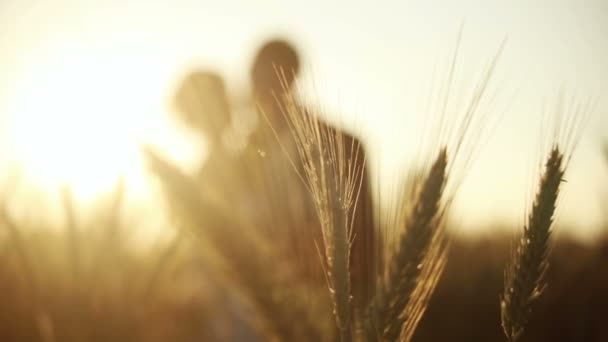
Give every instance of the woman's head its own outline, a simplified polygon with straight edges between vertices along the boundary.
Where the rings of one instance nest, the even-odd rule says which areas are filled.
[[[187,75],[180,84],[175,97],[175,103],[180,116],[189,126],[199,131],[209,139],[214,140],[219,139],[223,131],[230,124],[230,111],[224,81],[217,73],[209,71],[194,71]]]

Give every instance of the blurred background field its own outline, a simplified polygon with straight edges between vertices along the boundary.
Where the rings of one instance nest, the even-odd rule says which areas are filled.
[[[169,243],[163,243],[143,253],[117,247],[116,241],[109,247],[101,249],[104,231],[83,233],[77,274],[64,234],[43,232],[22,234],[28,264],[26,268],[21,252],[12,239],[3,238],[0,265],[1,302],[0,319],[0,339],[4,341],[213,341],[262,340],[248,324],[247,310],[232,312],[227,304],[234,295],[233,291],[217,283],[211,273],[205,271],[205,263],[200,258],[201,251],[183,245],[177,249]],[[502,289],[504,264],[508,255],[509,237],[503,235],[473,239],[460,237],[455,239],[449,253],[447,267],[413,341],[499,341],[503,340],[497,295]],[[605,266],[608,261],[608,239],[604,237],[591,244],[583,244],[564,237],[556,241],[547,278],[548,285],[544,296],[535,308],[525,341],[603,341],[608,335],[605,323],[608,305],[608,272]]]

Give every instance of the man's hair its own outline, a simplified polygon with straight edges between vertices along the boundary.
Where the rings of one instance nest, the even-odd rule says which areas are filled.
[[[298,53],[294,47],[287,41],[279,39],[275,39],[267,42],[261,47],[257,54],[251,69],[251,77],[255,93],[267,94],[271,92],[279,93],[288,89],[283,89],[282,78],[285,83],[284,85],[289,89],[293,84],[300,68],[300,62]]]

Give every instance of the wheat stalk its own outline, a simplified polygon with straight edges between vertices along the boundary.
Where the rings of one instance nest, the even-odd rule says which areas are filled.
[[[561,93],[554,107],[545,115],[554,114],[549,118],[554,126],[550,139],[560,141],[552,144],[544,165],[532,206],[521,236],[515,245],[512,256],[505,270],[504,290],[500,302],[502,327],[507,340],[511,342],[519,341],[528,322],[532,306],[542,293],[544,286],[544,277],[548,267],[548,259],[551,231],[561,184],[571,157],[581,137],[583,129],[593,110],[596,102],[592,97],[586,100],[577,100],[573,99],[568,103],[564,102],[565,94]]]
[[[396,341],[401,337],[404,323],[412,317],[421,317],[415,313],[420,312],[424,306],[417,305],[412,306],[419,298],[412,298],[416,289],[432,289],[436,283],[435,277],[422,277],[423,269],[436,269],[443,259],[442,242],[443,231],[440,227],[441,209],[441,201],[447,177],[447,153],[444,147],[439,153],[420,189],[414,204],[404,222],[407,229],[401,236],[398,245],[397,250],[390,260],[388,274],[384,288],[380,289],[370,309],[366,324],[366,335],[368,340]],[[404,335],[414,333],[408,328]]]
[[[364,325],[366,338],[371,341],[411,340],[416,327],[423,314],[445,266],[446,251],[449,243],[444,231],[443,219],[462,181],[462,177],[470,165],[472,156],[484,131],[481,126],[484,125],[488,106],[492,105],[493,100],[487,96],[497,62],[504,46],[504,40],[496,53],[483,69],[469,99],[460,110],[452,108],[452,92],[456,75],[457,58],[461,35],[461,30],[448,68],[446,82],[435,91],[431,91],[428,111],[436,115],[432,133],[436,134],[441,148],[425,177],[420,177],[415,184],[413,202],[409,208],[402,203],[397,211],[405,211],[405,215],[397,213],[390,224],[402,232],[397,243],[396,250],[391,257],[385,277],[381,282],[382,286],[370,306]],[[449,164],[447,146],[451,148]],[[400,196],[406,195],[406,190]]]
[[[501,302],[501,318],[503,329],[508,341],[514,342],[519,340],[529,319],[532,304],[541,295],[543,288],[543,279],[548,266],[548,253],[551,231],[551,227],[553,222],[560,185],[564,174],[564,155],[556,144],[548,156],[531,211],[522,235],[518,242],[512,259],[505,272],[505,287]]]
[[[278,101],[291,129],[300,159],[303,165],[303,177],[310,193],[321,225],[324,249],[326,276],[333,304],[335,318],[341,341],[348,341],[352,339],[353,326],[352,321],[352,305],[350,263],[350,254],[353,237],[352,230],[357,200],[363,179],[362,175],[364,166],[359,161],[359,146],[352,139],[349,147],[343,133],[322,123],[305,108],[296,103],[292,95],[288,93]]]

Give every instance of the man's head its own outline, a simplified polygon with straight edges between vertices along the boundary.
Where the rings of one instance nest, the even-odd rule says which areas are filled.
[[[179,114],[186,124],[204,134],[208,139],[217,140],[228,125],[230,121],[230,111],[224,81],[217,73],[209,71],[193,71],[184,78],[179,87],[175,96],[175,101]]]
[[[291,88],[297,76],[300,66],[300,62],[298,54],[294,47],[286,41],[277,39],[266,42],[260,49],[257,54],[251,69],[251,77],[255,95],[266,97],[273,94],[278,95]]]

